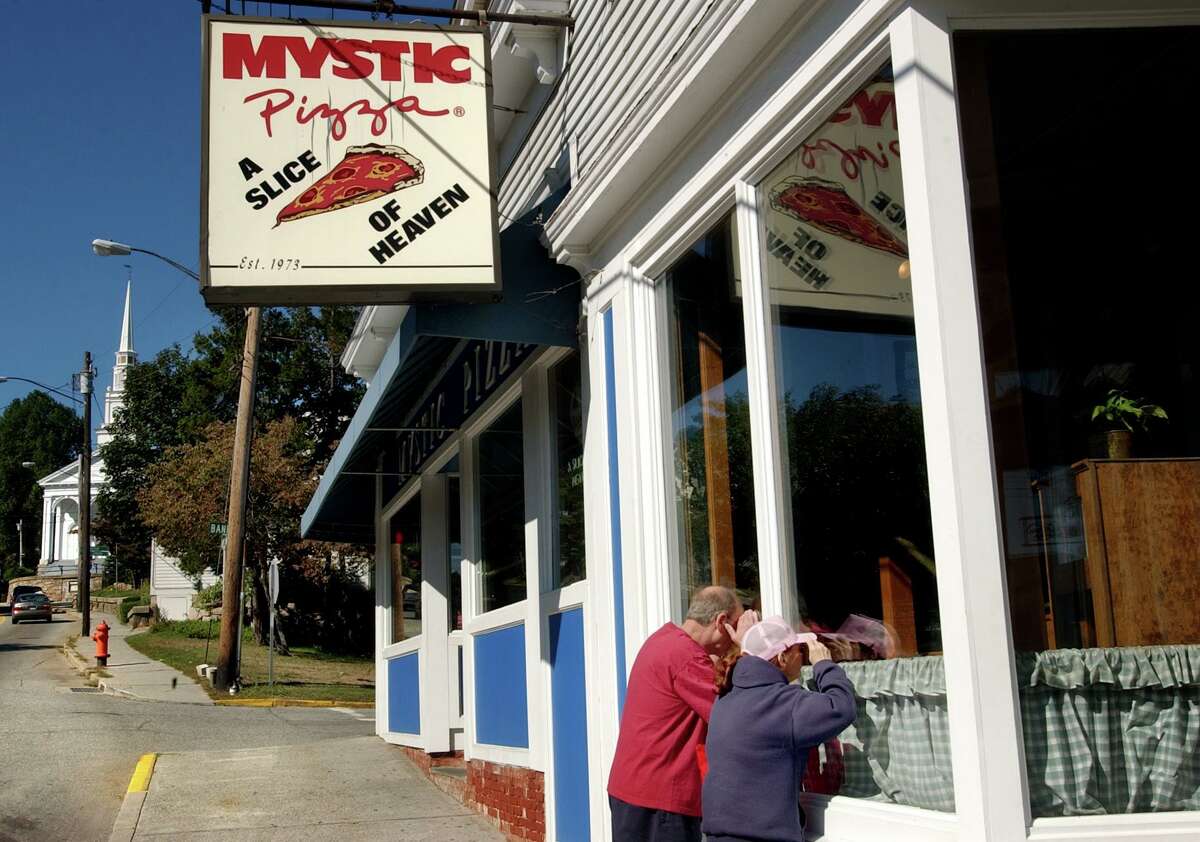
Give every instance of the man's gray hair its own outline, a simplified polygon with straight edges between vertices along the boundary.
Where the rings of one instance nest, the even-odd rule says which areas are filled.
[[[722,612],[732,616],[738,607],[738,599],[732,590],[719,586],[709,586],[700,590],[693,595],[685,618],[706,626],[711,625]]]

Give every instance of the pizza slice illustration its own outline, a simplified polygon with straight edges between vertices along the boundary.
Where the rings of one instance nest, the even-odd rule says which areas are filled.
[[[375,144],[348,147],[343,160],[278,213],[276,225],[360,204],[423,182],[424,164],[401,147]]]
[[[791,177],[776,185],[770,192],[771,205],[777,210],[825,232],[843,239],[904,258],[908,257],[906,245],[897,238],[881,223],[868,213],[849,195],[841,184],[816,177]]]

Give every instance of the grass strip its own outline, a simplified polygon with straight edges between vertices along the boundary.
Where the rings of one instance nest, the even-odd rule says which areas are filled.
[[[244,639],[242,653],[243,688],[238,697],[324,700],[335,702],[372,702],[374,698],[374,659],[333,655],[304,647],[294,647],[290,656],[276,656],[274,668],[275,685],[268,688],[268,648]],[[145,655],[173,667],[198,683],[214,700],[229,697],[213,690],[208,682],[197,680],[195,666],[205,662],[206,641],[168,630],[133,634],[126,639],[130,646]],[[216,637],[208,645],[208,662],[215,662],[217,654]]]

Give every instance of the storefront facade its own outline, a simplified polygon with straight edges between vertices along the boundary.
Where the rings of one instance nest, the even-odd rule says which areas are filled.
[[[1200,836],[1200,391],[1200,352],[1188,324],[1200,302],[1183,269],[1192,189],[1182,132],[1200,4],[1075,3],[722,1],[664,4],[512,1],[492,8],[569,11],[578,21],[571,34],[493,25],[493,59],[500,186],[501,250],[525,261],[503,265],[507,309],[366,308],[344,361],[372,384],[304,521],[307,535],[376,542],[378,734],[429,755],[462,750],[476,797],[510,832],[561,840],[608,838],[605,789],[629,669],[643,640],[665,621],[680,621],[690,592],[712,581],[737,588],[749,605],[846,637],[845,665],[862,700],[857,724],[817,753],[803,797],[814,838],[853,840],[1179,839]],[[1108,416],[1133,428],[1132,451],[1102,435]],[[549,277],[542,259],[578,273]]]

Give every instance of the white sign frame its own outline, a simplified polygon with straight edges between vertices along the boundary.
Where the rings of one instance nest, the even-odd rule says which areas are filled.
[[[491,116],[493,91],[489,31],[486,26],[441,26],[428,24],[330,20],[315,21],[233,15],[203,15],[202,20],[202,56],[201,203],[200,258],[201,291],[206,303],[271,306],[386,303],[456,300],[467,301],[496,301],[501,291],[498,215],[496,188],[497,167]],[[467,215],[453,203],[450,211],[458,211],[462,223],[454,229],[457,243],[465,230],[476,230],[483,225],[481,206],[487,209],[486,227],[490,235],[490,249],[482,235],[473,246],[478,260],[465,267],[434,262],[456,253],[444,247],[424,251],[424,262],[414,256],[414,265],[406,265],[407,254],[401,249],[384,261],[371,260],[370,246],[393,234],[408,243],[421,241],[406,238],[401,229],[415,213],[428,215],[431,207],[440,219],[446,207],[433,208],[445,190],[464,182],[426,180],[411,187],[413,194],[402,189],[388,196],[321,214],[325,218],[337,216],[336,226],[327,237],[311,236],[320,229],[300,217],[270,226],[278,211],[304,192],[296,188],[312,184],[332,172],[339,159],[331,155],[264,207],[262,216],[254,218],[251,242],[282,226],[305,226],[287,229],[277,245],[231,248],[232,237],[246,237],[246,216],[240,204],[230,209],[230,220],[224,219],[213,190],[212,132],[214,31],[231,27],[248,29],[252,38],[276,28],[283,35],[309,35],[315,30],[328,30],[336,37],[358,37],[358,33],[340,33],[344,30],[362,30],[362,40],[384,37],[401,41],[422,34],[461,40],[463,35],[479,42],[478,55],[472,54],[473,67],[483,69],[482,84],[475,81],[481,75],[476,72],[470,84],[482,90],[483,95],[473,94],[469,110],[454,108],[444,119],[452,121],[477,109],[483,110],[482,141],[487,147],[476,156],[480,165],[485,158],[487,172],[464,172],[474,185],[468,194],[473,200],[486,187],[487,203],[476,201]],[[312,132],[322,131],[324,138],[317,138],[323,150],[333,144],[346,149],[372,140],[361,128],[370,116],[351,112],[346,105],[348,129],[343,137],[331,141],[330,122],[321,115],[308,123]],[[282,154],[253,164],[263,169],[252,177],[234,172],[244,190],[271,176],[304,152],[276,142]],[[353,263],[313,262],[299,252],[314,253],[311,243],[325,243],[344,258],[348,221],[354,221],[356,255]],[[332,56],[321,66],[322,78],[303,80],[326,89],[333,66],[346,63]],[[297,84],[295,57],[289,52],[286,59],[290,73],[285,79],[256,78],[269,88],[271,82]],[[391,225],[382,229],[366,226],[372,215],[377,217],[390,203]],[[414,87],[403,81],[408,88],[391,91],[403,97],[420,94],[428,85]],[[411,124],[406,116],[389,111],[387,117],[402,130]],[[278,113],[279,124],[296,114],[294,106]],[[228,206],[232,192],[222,186],[221,204]],[[219,165],[225,173],[231,163],[226,156]],[[412,72],[399,71],[403,79],[410,79]],[[442,82],[437,89],[460,86]],[[293,93],[299,103],[303,87]],[[369,58],[382,64],[382,59],[373,53]],[[368,84],[382,84],[376,79],[367,77]],[[396,218],[396,204],[403,212]],[[446,159],[459,161],[447,152]],[[399,58],[410,69],[412,63]],[[387,145],[388,135],[379,139]],[[443,255],[431,261],[431,254]],[[255,138],[260,146],[267,141]],[[235,257],[243,252],[243,262]],[[256,120],[263,116],[253,111]]]

